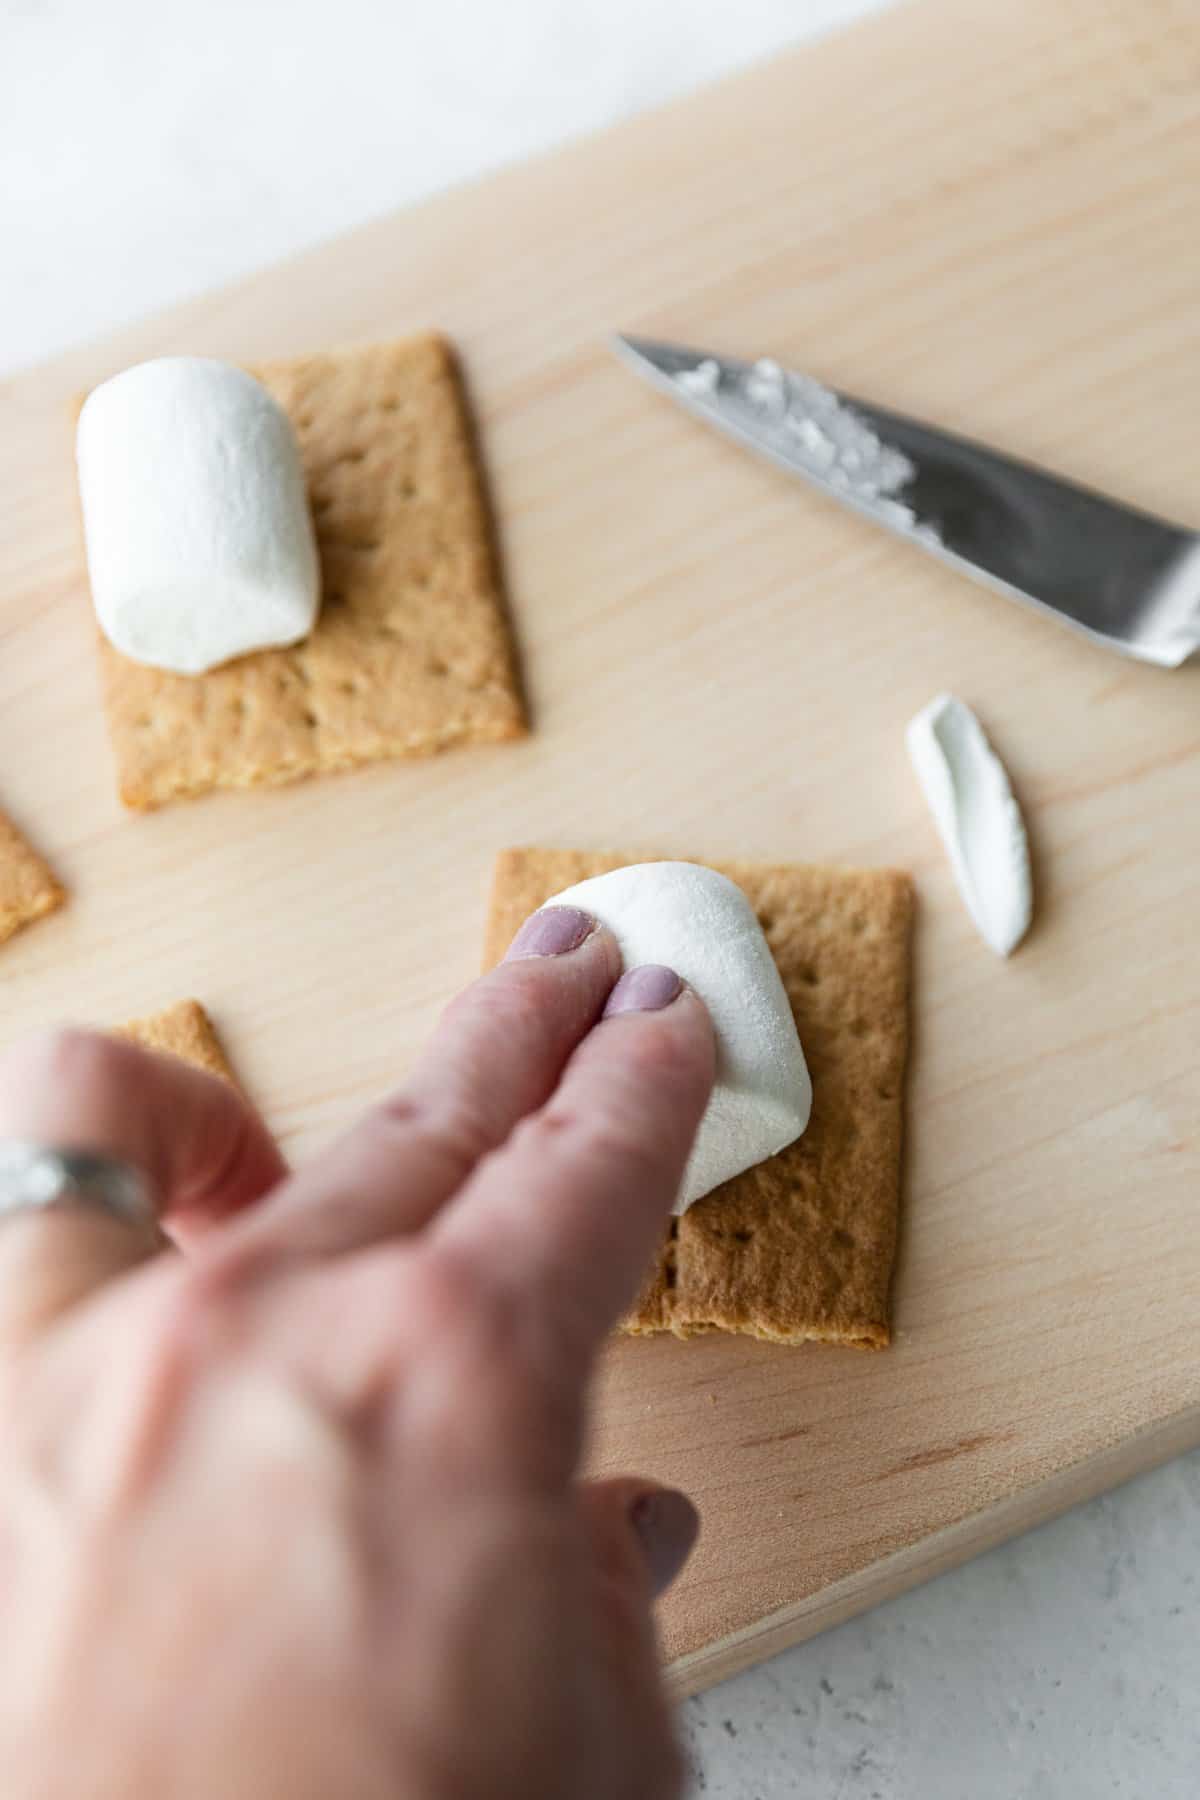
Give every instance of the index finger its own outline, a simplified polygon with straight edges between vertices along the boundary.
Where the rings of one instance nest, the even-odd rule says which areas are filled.
[[[550,1102],[516,1128],[505,1147],[482,1165],[435,1227],[434,1238],[468,1252],[547,1326],[555,1353],[587,1360],[633,1300],[670,1213],[714,1080],[715,1050],[711,1023],[703,1003],[670,969],[647,967],[630,970],[615,986],[603,1018],[575,1051]]]

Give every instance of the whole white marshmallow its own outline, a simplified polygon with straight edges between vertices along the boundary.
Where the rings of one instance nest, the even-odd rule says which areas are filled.
[[[81,410],[77,434],[77,465],[93,601],[101,629],[118,650],[137,661],[185,674],[197,674],[252,650],[297,642],[313,629],[320,600],[319,564],[298,448],[288,417],[263,386],[244,370],[207,357],[168,357],[135,365],[93,390]]]
[[[682,862],[659,862],[628,866],[572,886],[546,904],[579,906],[613,930],[627,968],[646,963],[667,964],[705,1001],[714,1025],[717,1057],[716,1082],[689,1161],[674,1211],[681,1212],[712,1189],[784,1148],[806,1130],[811,1110],[812,1086],[791,1008],[768,944],[748,899],[734,883],[706,866]]]

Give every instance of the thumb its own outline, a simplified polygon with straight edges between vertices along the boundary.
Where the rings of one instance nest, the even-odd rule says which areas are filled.
[[[662,1676],[651,1604],[681,1571],[699,1531],[699,1514],[685,1494],[638,1478],[623,1477],[582,1484],[577,1491],[581,1518],[590,1547],[595,1597],[594,1625],[596,1650],[615,1701],[620,1734],[637,1747],[636,1779],[625,1792],[664,1797],[680,1794],[683,1786],[682,1764]]]
[[[647,1604],[665,1592],[682,1570],[699,1535],[700,1519],[693,1502],[682,1492],[636,1477],[619,1477],[582,1484],[579,1491],[581,1511],[592,1543],[593,1556],[599,1576]]]

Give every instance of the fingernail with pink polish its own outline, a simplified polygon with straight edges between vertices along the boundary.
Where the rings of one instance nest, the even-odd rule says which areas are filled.
[[[596,919],[582,910],[571,906],[548,906],[531,915],[520,928],[507,952],[505,960],[556,956],[576,949],[589,937],[596,927]]]
[[[646,1012],[662,1010],[678,997],[683,988],[683,982],[675,971],[663,965],[645,964],[628,971],[618,980],[609,997],[604,1013],[604,1017],[633,1012]]]
[[[669,1489],[652,1489],[640,1494],[631,1504],[630,1517],[643,1548],[655,1596],[662,1594],[678,1576],[693,1549],[699,1533],[700,1519],[696,1507],[683,1491]]]

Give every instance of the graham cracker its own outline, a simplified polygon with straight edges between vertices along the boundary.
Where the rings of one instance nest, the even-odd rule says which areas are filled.
[[[129,1022],[115,1030],[114,1035],[128,1039],[147,1049],[171,1055],[237,1085],[235,1077],[210,1018],[200,1003],[189,999],[177,1003],[161,1012]]]
[[[6,816],[0,812],[0,944],[26,925],[58,909],[65,901],[64,890],[46,863],[30,845]]]
[[[324,602],[314,632],[296,647],[258,652],[198,677],[174,675],[128,660],[101,638],[105,703],[123,802],[141,811],[215,788],[273,785],[383,759],[428,754],[454,744],[509,739],[523,734],[525,721],[472,429],[454,355],[444,340],[431,335],[400,342],[302,357],[253,369],[290,416],[303,458],[321,561]]]
[[[902,871],[732,863],[712,865],[740,886],[757,912],[791,1003],[813,1080],[813,1111],[807,1131],[795,1144],[712,1191],[671,1224],[653,1273],[622,1328],[629,1333],[728,1331],[790,1345],[810,1340],[881,1349],[890,1342],[890,1285],[897,1238],[908,1017],[912,883]],[[496,864],[485,948],[486,967],[500,960],[525,916],[565,887],[645,857],[518,848],[501,853]]]

